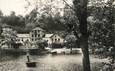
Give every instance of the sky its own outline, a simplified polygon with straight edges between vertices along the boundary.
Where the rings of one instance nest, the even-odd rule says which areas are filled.
[[[33,6],[29,7],[28,11],[24,8],[29,4],[24,0],[0,0],[0,9],[3,13],[5,15],[10,15],[10,14],[13,10],[16,14],[17,15],[23,15],[23,16],[31,11],[34,7]],[[57,0],[55,1],[59,1],[58,3],[60,2],[60,1],[61,0]],[[32,0],[28,0],[31,1],[32,4],[33,0]],[[46,0],[42,0],[44,4],[44,1],[46,1]],[[59,6],[63,6],[61,5],[57,4]],[[41,0],[37,0],[39,1]],[[49,1],[50,1],[51,0],[49,0]],[[69,1],[70,0],[68,0],[68,1]]]
[[[21,15],[19,14],[24,15],[25,15],[25,8],[26,4],[25,0],[0,0],[0,10],[4,13],[2,14],[8,15],[12,12],[10,11],[15,11],[16,13],[16,15]]]
[[[31,6],[28,10],[29,11],[25,10],[25,7],[29,4],[24,0],[0,0],[0,9],[3,13],[4,15],[8,15],[12,12],[10,11],[15,11],[16,15],[24,15],[30,12],[34,7]],[[67,0],[65,1],[70,1],[67,3],[70,3],[71,0]],[[104,0],[102,1],[106,2],[109,0]],[[32,0],[28,0],[31,1],[32,4],[33,0]],[[43,1],[43,2],[47,0],[42,0],[40,1]],[[59,6],[62,6],[58,4],[56,4]],[[60,0],[55,0],[58,1],[60,2]],[[40,0],[38,0],[39,2]],[[50,1],[51,0],[49,0],[49,1]]]

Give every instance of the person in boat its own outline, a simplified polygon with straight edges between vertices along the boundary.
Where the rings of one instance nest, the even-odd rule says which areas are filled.
[[[30,62],[29,53],[27,53],[27,59],[28,61],[26,62]]]

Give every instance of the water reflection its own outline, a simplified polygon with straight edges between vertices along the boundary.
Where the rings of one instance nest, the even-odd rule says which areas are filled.
[[[53,55],[48,55],[44,56],[38,56],[37,59],[33,57],[31,57],[35,59],[34,60],[38,62],[37,65],[38,66],[36,70],[37,71],[38,71],[39,68],[39,71],[77,71],[77,70],[79,66],[80,63],[81,65],[81,55],[76,55],[78,56],[74,55],[59,55],[53,56],[55,55],[51,56]]]
[[[82,57],[79,53],[79,55],[54,55],[56,56],[48,54],[46,55],[40,55],[42,56],[38,55],[31,55],[30,58],[31,61],[36,61],[37,63],[37,67],[35,68],[30,68],[26,67],[25,61],[26,63],[27,59],[25,55],[21,56],[19,56],[19,57],[12,60],[4,61],[5,62],[0,62],[0,70],[3,71],[78,71],[82,70],[81,66],[82,62]],[[91,62],[93,63],[99,61],[98,59],[92,58],[91,57]],[[98,61],[93,61],[93,60],[97,60]]]

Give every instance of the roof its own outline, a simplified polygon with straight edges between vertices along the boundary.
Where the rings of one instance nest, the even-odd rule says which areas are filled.
[[[54,34],[50,37],[56,36],[54,35],[59,36],[58,34]]]
[[[115,1],[111,4],[114,5],[115,5]]]
[[[37,27],[32,30],[44,30],[42,28],[38,27]]]
[[[49,38],[52,38],[54,36],[58,36],[63,39],[63,37],[58,34],[54,34]]]
[[[49,38],[50,37],[54,35],[52,34],[45,34],[45,38]]]
[[[29,37],[29,34],[17,34],[17,37]]]

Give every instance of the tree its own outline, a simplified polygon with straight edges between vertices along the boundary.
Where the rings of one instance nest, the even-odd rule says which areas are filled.
[[[3,16],[1,20],[2,25],[5,24],[9,25],[14,29],[19,32],[21,31],[19,30],[23,31],[25,31],[21,29],[24,28],[25,28],[25,24],[24,21],[25,23],[24,17],[19,15],[20,16],[16,16],[15,13],[16,12],[11,12],[11,14],[7,16]]]
[[[47,47],[48,46],[47,41],[46,41],[41,38],[39,38],[35,43],[39,49],[40,49],[44,50],[46,46]]]
[[[36,26],[38,26],[44,28],[46,30],[48,31],[46,32],[54,32],[58,30],[59,31],[65,30],[65,26],[61,20],[63,19],[62,16],[64,4],[62,3],[65,3],[61,0],[56,1],[58,0],[52,0],[54,1],[50,0],[45,1],[43,0],[35,0],[34,2],[36,3],[32,5],[36,6],[35,7],[30,13],[29,15],[28,13],[28,18],[32,19],[32,21],[30,20],[28,21],[34,22],[32,23]],[[27,0],[28,3],[29,1],[29,6],[27,6],[28,10],[30,5],[31,6],[30,4],[32,4],[31,1]],[[58,6],[60,5],[63,7]],[[58,27],[55,27],[56,26]]]
[[[77,39],[73,34],[68,34],[65,38],[66,41],[65,44],[68,48],[70,48],[72,54],[72,48],[77,46],[76,45],[75,46]]]
[[[5,26],[8,27],[7,29],[3,30],[3,32],[1,33],[2,37],[4,37],[4,38],[2,38],[4,41],[3,41],[0,43],[5,42],[8,45],[9,48],[11,48],[13,43],[14,44],[16,42],[16,38],[17,36],[16,36],[16,31],[15,31],[9,27],[8,25],[4,25],[4,28]],[[7,30],[7,29],[9,29]]]
[[[113,41],[112,37],[111,37],[113,33],[112,20],[111,9],[110,5],[112,5],[111,2],[113,0],[105,0],[107,1],[101,0],[89,0],[91,1],[85,0],[73,0],[73,5],[71,6],[64,0],[63,0],[69,8],[71,8],[72,12],[74,13],[70,13],[71,11],[69,13],[71,14],[68,14],[68,13],[60,19],[65,21],[63,21],[63,22],[66,27],[68,33],[73,32],[76,37],[77,38],[79,43],[79,47],[82,48],[83,54],[83,71],[91,71],[90,66],[89,53],[88,49],[89,47],[87,46],[92,45],[96,45],[96,47],[101,47],[101,46],[105,48],[112,46],[113,46]],[[46,12],[42,12],[41,16],[42,16],[43,19],[39,20],[40,21],[44,21],[45,18],[48,20],[44,22],[46,26],[46,23],[50,20],[50,23],[53,23],[51,22],[56,21],[57,23],[57,19],[52,21],[52,17],[53,19],[56,15],[56,18],[57,18],[57,15],[51,14],[52,13],[50,9],[52,8],[51,3],[50,6],[46,3],[48,5],[44,5],[48,7],[45,7],[46,9],[41,10]],[[90,22],[87,22],[88,19],[90,19]],[[60,18],[59,16],[58,21],[60,22],[59,20]],[[52,25],[50,24],[48,24],[48,25]],[[46,18],[50,18],[48,19]],[[62,20],[61,22],[62,24]]]
[[[3,17],[3,13],[0,9],[0,18]]]
[[[80,35],[79,39],[80,43],[80,47],[82,48],[83,54],[83,71],[91,71],[90,68],[89,54],[88,47],[88,39],[89,35],[87,29],[87,6],[88,0],[75,0],[73,1],[74,7],[75,15],[78,19],[76,20],[79,20],[79,30],[81,35]],[[76,27],[76,21],[75,23],[73,19],[72,22],[71,20],[72,24],[65,24],[68,25],[71,30],[71,32],[72,30],[77,38],[78,38],[78,35],[76,30],[78,30],[73,28]],[[43,3],[42,7],[44,5],[44,6],[49,7],[50,7],[50,9],[52,8],[51,4],[53,3],[51,2],[50,6],[48,4],[50,3],[46,3],[45,5]],[[49,14],[48,11],[49,13],[49,11],[45,9],[46,10],[46,12],[44,13]],[[55,8],[57,11],[59,10]],[[57,3],[54,1],[53,1],[53,2]],[[42,10],[43,12],[44,10],[44,9]],[[50,11],[51,14],[51,10]],[[53,16],[55,16],[54,14]]]
[[[105,1],[107,2],[101,1],[100,0],[95,2],[91,1],[93,6],[87,6],[89,5],[85,2],[88,2],[83,0],[81,1],[74,0],[74,4],[76,9],[73,10],[76,12],[76,16],[78,17],[79,23],[79,27],[81,35],[80,39],[80,47],[83,47],[82,48],[84,56],[88,56],[88,50],[82,43],[83,43],[87,44],[85,45],[88,46],[88,45],[91,41],[92,44],[95,44],[102,48],[106,51],[107,51],[109,47],[113,46],[114,48],[114,42],[113,44],[114,38],[113,40],[114,36],[113,38],[112,35],[114,31],[113,32],[113,28],[112,24],[114,23],[113,21],[113,17],[112,10],[113,10],[112,6],[113,0],[111,0],[107,1],[109,0]],[[88,59],[90,59],[86,57],[86,59],[85,57],[86,63],[84,63],[83,64],[84,69],[83,69],[84,71],[90,69],[90,65],[84,65],[87,63],[88,64],[87,62],[89,62]],[[87,18],[90,14],[90,23],[91,24],[87,23]],[[82,42],[85,41],[85,38],[87,42]],[[93,42],[90,40],[94,40]],[[89,35],[90,37],[88,40]],[[83,46],[81,46],[81,45],[82,44]],[[94,17],[91,17],[92,16]]]
[[[0,11],[0,34],[1,36],[2,28],[2,22],[3,14],[1,10]]]
[[[114,9],[113,2],[114,4],[113,0],[107,0],[106,3],[100,3],[96,4],[92,3],[94,4],[88,8],[92,10],[89,11],[93,11],[90,13],[92,14],[90,17],[90,29],[89,29],[92,33],[91,32],[90,40],[92,47],[100,48],[104,50],[103,52],[103,56],[107,55],[105,56],[107,57],[111,57],[111,53],[114,53],[108,50],[112,47],[114,47],[114,35],[113,37],[114,33],[114,25],[113,27],[114,23]],[[92,16],[92,21],[91,23],[91,18]],[[114,58],[113,59],[114,61]]]
[[[115,1],[113,0],[111,0],[110,4],[111,4],[112,9],[111,12],[112,10],[111,17],[112,17],[111,20],[113,28],[112,39],[113,37],[113,46],[111,50],[111,54],[112,60],[111,62],[114,66],[115,60],[115,51],[114,53],[115,49],[115,46],[114,48],[115,44],[115,35],[114,37],[115,33]]]
[[[81,35],[80,38],[80,48],[82,48],[83,56],[83,71],[91,71],[90,66],[89,54],[88,47],[88,37],[89,35],[87,29],[87,8],[88,0],[74,0],[73,2],[75,10],[75,14],[78,18],[79,22],[79,27]],[[75,36],[77,36],[76,34]]]

